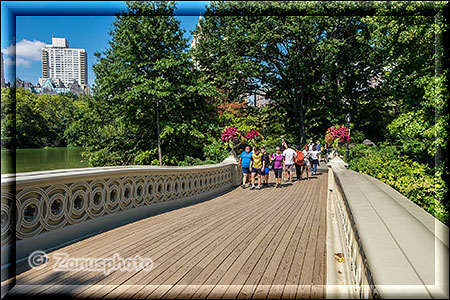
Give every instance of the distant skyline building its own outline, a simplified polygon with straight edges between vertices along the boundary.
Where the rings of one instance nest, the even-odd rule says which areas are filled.
[[[191,48],[194,50],[198,42],[200,34],[195,34],[194,33],[193,38],[191,42]],[[194,68],[198,70],[200,70],[199,64],[195,57],[192,57],[192,60],[194,64]],[[202,20],[202,16],[200,14],[197,25],[197,29],[201,32],[201,24],[200,24]]]
[[[39,80],[39,85],[43,86],[49,78],[53,82],[62,82],[65,87],[69,87],[75,82],[84,90],[88,90],[88,76],[87,53],[85,49],[81,49],[69,48],[69,42],[64,38],[56,38],[52,35],[52,44],[41,49],[42,61],[42,76]]]
[[[195,34],[194,36],[193,34],[193,38],[191,42],[191,48],[195,48],[197,43],[198,43],[199,35]],[[199,30],[200,32],[201,28],[201,24],[200,24],[202,20],[203,19],[201,15],[200,15],[198,20],[197,27]]]

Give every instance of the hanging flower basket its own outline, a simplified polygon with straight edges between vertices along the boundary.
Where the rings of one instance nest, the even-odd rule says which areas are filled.
[[[230,152],[234,155],[236,155],[235,150],[238,147],[245,141],[255,147],[255,142],[261,141],[264,137],[255,129],[248,131],[246,135],[245,135],[235,127],[230,127],[225,129],[221,136],[222,143],[226,144],[230,147],[231,151]]]
[[[339,143],[343,143],[344,144],[350,141],[351,139],[349,131],[350,130],[342,125],[335,125],[335,126],[328,128],[325,137],[325,142],[329,144],[329,145],[333,145],[333,149],[335,150],[335,153],[338,153]]]

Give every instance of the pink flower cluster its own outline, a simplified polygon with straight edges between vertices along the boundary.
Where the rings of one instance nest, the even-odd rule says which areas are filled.
[[[337,125],[339,126],[335,126],[328,128],[325,139],[327,143],[332,143],[335,139],[339,138],[339,142],[346,142],[350,141],[351,138],[349,134],[349,129],[341,125]]]
[[[255,138],[261,134],[255,129],[253,129],[247,133],[246,137],[247,139],[251,139]]]
[[[234,127],[230,127],[232,128],[226,128],[221,137],[221,139],[223,142],[227,142],[232,139],[235,141],[238,139],[238,135],[243,135],[242,132],[241,132]]]

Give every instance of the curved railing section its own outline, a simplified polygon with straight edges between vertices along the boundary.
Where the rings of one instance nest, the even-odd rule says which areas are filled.
[[[447,227],[421,208],[390,187],[373,177],[347,169],[344,161],[336,156],[328,165],[331,173],[329,187],[332,192],[332,198],[339,221],[340,231],[343,232],[342,243],[345,249],[344,257],[349,264],[357,293],[360,298],[411,298],[449,298],[449,273],[448,269],[449,231]]]
[[[238,179],[239,174],[235,160],[229,158],[220,164],[188,167],[133,166],[74,169],[13,174],[2,176],[2,192],[1,197],[2,229],[1,234],[2,248],[15,240],[18,252],[21,244],[27,244],[29,249],[18,256],[22,256],[36,248],[50,247],[61,241],[56,233],[65,232],[59,237],[74,238],[98,230],[100,225],[120,223],[150,214],[155,208],[166,209],[176,202],[186,203],[220,193],[234,186]],[[13,208],[15,204],[15,233],[13,229]],[[27,241],[33,241],[34,247],[31,247]],[[48,242],[37,242],[46,238]]]

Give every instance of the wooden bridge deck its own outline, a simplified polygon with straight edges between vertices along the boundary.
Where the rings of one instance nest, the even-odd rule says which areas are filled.
[[[326,168],[320,168],[321,174],[307,180],[284,184],[281,190],[271,187],[260,190],[252,190],[239,188],[211,200],[154,216],[107,231],[49,253],[49,262],[41,269],[32,269],[18,275],[16,284],[11,295],[25,295],[64,294],[71,297],[118,298],[280,298],[324,298],[326,274],[325,258],[327,174]],[[117,252],[122,259],[139,255],[143,258],[151,258],[156,264],[152,271],[115,271],[106,276],[101,272],[78,271],[66,272],[55,272],[53,253],[66,253],[72,258],[89,258],[112,257]],[[271,176],[272,187],[275,179]]]

